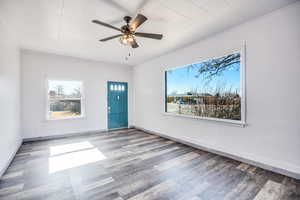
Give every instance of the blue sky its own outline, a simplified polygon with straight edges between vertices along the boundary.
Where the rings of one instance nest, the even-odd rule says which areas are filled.
[[[215,88],[219,88],[221,87],[223,91],[227,91],[231,89],[232,93],[236,91],[240,94],[240,73],[239,69],[241,64],[235,64],[230,66],[227,70],[223,71],[221,75],[216,77],[208,82],[204,75],[200,75],[199,77],[194,77],[198,74],[199,65],[196,67],[192,67],[189,65],[172,69],[167,72],[167,94],[169,95],[172,93],[182,94],[193,91],[199,93],[209,93],[214,94],[216,90]]]

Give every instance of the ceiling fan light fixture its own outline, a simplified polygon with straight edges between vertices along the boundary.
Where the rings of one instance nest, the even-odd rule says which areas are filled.
[[[125,34],[121,36],[120,39],[120,43],[124,45],[128,45],[132,43],[131,42],[135,41],[134,40],[133,36],[130,34]]]

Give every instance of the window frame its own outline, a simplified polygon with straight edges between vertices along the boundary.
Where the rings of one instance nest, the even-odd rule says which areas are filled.
[[[45,108],[46,112],[45,115],[46,121],[52,121],[67,120],[78,119],[82,119],[86,118],[86,113],[85,100],[84,83],[82,80],[66,79],[46,78],[45,82],[46,88],[46,106],[45,104],[46,110]],[[57,118],[51,118],[49,114],[50,112],[50,107],[49,90],[49,81],[60,81],[81,82],[81,97],[80,101],[81,111],[81,115],[79,116],[61,117]]]
[[[221,54],[217,54],[216,56],[207,56],[203,58],[199,59],[200,60],[189,64],[184,64],[173,67],[165,67],[163,70],[163,110],[162,114],[168,116],[180,117],[187,118],[202,120],[206,120],[214,122],[218,122],[244,127],[246,126],[246,48],[245,41],[241,48],[232,49],[227,51],[225,51]],[[171,113],[167,112],[167,81],[166,72],[171,69],[174,69],[182,67],[189,65],[207,61],[213,59],[223,57],[230,54],[234,54],[235,53],[240,53],[240,79],[241,101],[241,120],[236,120],[226,119],[207,117],[182,114]]]

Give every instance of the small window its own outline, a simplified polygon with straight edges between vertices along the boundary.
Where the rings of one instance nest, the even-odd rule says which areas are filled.
[[[117,85],[114,85],[114,90],[117,91],[118,90]]]
[[[124,85],[122,85],[121,88],[122,91],[126,90],[125,89]]]
[[[114,90],[114,89],[113,85],[110,85],[110,90]]]
[[[118,90],[121,91],[121,85],[118,85]]]
[[[47,118],[50,119],[59,119],[74,118],[78,118],[83,116],[83,111],[82,104],[83,106],[82,89],[82,82],[80,81],[65,81],[49,80],[48,83],[48,106],[47,104],[48,109]]]

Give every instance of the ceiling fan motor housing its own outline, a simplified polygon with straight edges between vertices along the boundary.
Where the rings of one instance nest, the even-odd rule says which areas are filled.
[[[131,30],[130,29],[129,25],[125,25],[121,27],[121,29],[122,33],[127,34],[132,34]]]

